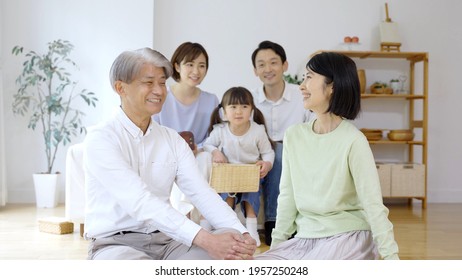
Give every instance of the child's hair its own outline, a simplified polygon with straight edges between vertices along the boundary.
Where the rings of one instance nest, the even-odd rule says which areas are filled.
[[[256,107],[254,102],[253,97],[249,90],[243,87],[232,87],[225,92],[222,98],[221,102],[214,110],[211,115],[209,128],[208,129],[208,134],[210,134],[213,129],[213,126],[216,124],[226,122],[221,119],[220,114],[220,108],[230,105],[250,105],[253,111],[253,121],[258,124],[264,125],[266,133],[267,131],[266,126],[265,119],[262,112]],[[269,139],[274,150],[274,143],[271,139],[267,133]]]

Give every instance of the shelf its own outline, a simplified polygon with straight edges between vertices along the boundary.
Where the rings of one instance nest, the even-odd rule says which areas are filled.
[[[364,93],[366,94],[361,94],[361,98],[365,99],[372,98],[381,98],[400,99],[425,99],[425,96],[420,94],[421,95],[402,94],[374,94]]]
[[[368,142],[371,144],[405,144],[420,145],[424,145],[423,141],[393,141],[385,139],[380,139],[382,140],[369,140]]]
[[[336,52],[341,53],[353,58],[358,58],[362,59],[367,58],[389,58],[406,59],[413,62],[428,61],[428,53],[424,52],[392,52],[370,51],[353,51],[337,50]],[[331,50],[321,50],[313,54],[314,55],[321,52],[334,52]]]

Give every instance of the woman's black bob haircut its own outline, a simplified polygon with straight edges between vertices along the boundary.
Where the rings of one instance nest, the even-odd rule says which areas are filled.
[[[308,62],[305,69],[312,71],[325,77],[325,83],[328,84],[333,83],[333,91],[327,111],[328,112],[347,119],[354,120],[360,112],[360,105],[361,101],[360,94],[360,86],[355,62],[350,58],[342,54],[331,52],[323,52],[313,56]]]

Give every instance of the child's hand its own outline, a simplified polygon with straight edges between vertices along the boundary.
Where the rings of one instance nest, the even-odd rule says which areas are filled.
[[[215,163],[226,163],[228,162],[226,157],[222,152],[217,149],[212,152],[212,161]]]
[[[197,144],[194,143],[194,146],[193,153],[195,156],[200,152],[198,148],[197,149]]]
[[[270,162],[266,161],[257,161],[256,164],[260,166],[260,178],[264,178],[272,168],[272,164]]]

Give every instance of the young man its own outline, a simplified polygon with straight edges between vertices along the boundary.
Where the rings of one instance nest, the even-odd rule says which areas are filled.
[[[85,237],[91,240],[88,259],[251,259],[257,244],[242,225],[236,215],[209,186],[200,173],[193,154],[187,143],[176,131],[162,126],[151,120],[152,115],[160,112],[166,97],[167,91],[165,82],[172,73],[171,63],[161,54],[149,48],[124,52],[115,59],[110,71],[111,85],[120,98],[121,105],[114,117],[92,129],[85,138],[84,161],[86,184],[86,196]],[[169,199],[174,180],[180,189],[217,230],[214,234],[206,231],[173,208]]]
[[[252,60],[255,75],[259,77],[263,84],[258,88],[253,91],[254,98],[256,106],[261,110],[265,118],[269,136],[276,143],[274,164],[272,169],[265,178],[263,182],[263,190],[265,213],[265,243],[271,246],[271,235],[272,231],[275,226],[277,205],[277,200],[279,193],[279,185],[282,167],[282,151],[283,145],[282,141],[286,130],[290,125],[306,122],[315,116],[303,108],[303,98],[297,85],[290,84],[284,81],[283,76],[288,67],[285,51],[279,44],[269,41],[262,41],[252,55]]]

